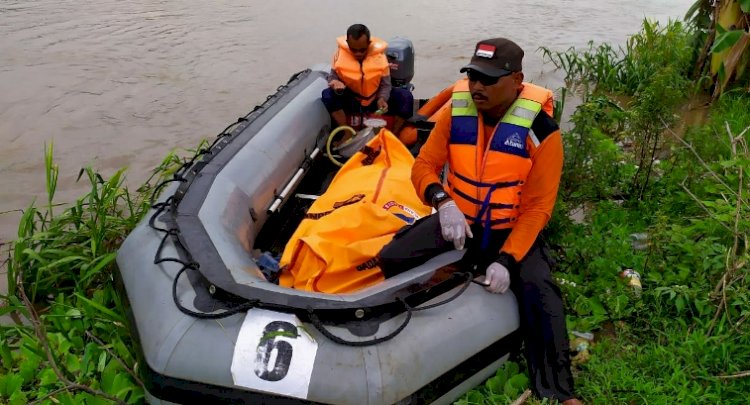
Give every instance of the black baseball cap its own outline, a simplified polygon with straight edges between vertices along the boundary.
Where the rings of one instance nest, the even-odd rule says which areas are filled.
[[[511,72],[522,70],[522,60],[524,53],[522,49],[514,42],[505,38],[493,38],[478,42],[473,55],[469,64],[461,68],[460,73],[473,70],[488,76],[497,77],[505,75]]]

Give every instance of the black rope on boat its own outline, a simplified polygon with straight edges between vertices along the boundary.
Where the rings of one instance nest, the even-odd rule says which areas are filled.
[[[229,124],[224,130],[220,132],[219,136],[220,138],[222,135],[226,135],[230,134],[226,131],[228,131],[235,126],[240,123],[248,121],[247,118],[243,117],[239,117],[236,122]],[[255,106],[258,107],[260,106]]]
[[[152,192],[150,199],[152,206],[156,197],[161,191],[163,187],[173,182],[179,182],[184,183],[188,181],[184,176],[188,169],[193,166],[198,158],[204,155],[211,153],[219,142],[225,138],[231,136],[230,130],[239,124],[248,121],[246,117],[239,117],[236,121],[230,124],[223,130],[219,133],[209,146],[199,149],[189,160],[185,160],[175,172],[173,178],[162,181],[156,186]]]
[[[335,335],[331,332],[327,330],[315,313],[313,308],[308,307],[307,312],[311,321],[318,331],[335,343],[348,346],[358,347],[362,347],[374,345],[390,340],[396,336],[407,326],[411,319],[414,309],[409,306],[406,301],[399,298],[398,301],[402,303],[406,311],[406,317],[403,323],[391,333],[386,336],[364,341],[349,341]]]
[[[211,156],[216,150],[221,150],[223,145],[218,145],[227,138],[232,136],[237,124],[250,121],[247,117],[266,106],[258,105],[245,117],[239,117],[236,122],[231,123],[218,134],[211,144],[198,150],[190,159],[185,159],[175,171],[170,179],[165,180],[156,185],[152,191],[150,198],[151,208],[155,210],[148,222],[149,227],[164,234],[156,250],[154,257],[154,264],[169,262],[183,265],[174,278],[172,292],[174,301],[179,310],[187,315],[202,319],[220,319],[250,309],[260,304],[260,300],[250,300],[238,306],[220,313],[209,313],[193,311],[183,306],[177,296],[177,284],[180,277],[187,269],[198,270],[199,264],[195,262],[190,253],[185,247],[179,237],[179,229],[173,224],[167,227],[160,226],[155,223],[164,212],[173,212],[182,197],[172,195],[162,202],[154,203],[157,197],[165,186],[174,182],[186,183],[190,182],[189,171],[193,170],[193,175],[197,174],[210,158],[204,158],[203,165],[199,164],[198,159],[207,155]],[[178,250],[182,251],[189,260],[185,261],[178,257],[161,257],[167,242],[170,237]],[[290,78],[289,83],[295,80],[310,69],[295,74]],[[266,101],[273,99],[275,95],[270,95]],[[284,85],[277,89],[278,91],[288,86]]]
[[[466,291],[473,280],[473,274],[469,272],[452,273],[452,279],[462,275],[465,279],[463,285],[456,294],[440,302],[419,307],[412,307],[407,303],[405,299],[397,299],[398,302],[402,303],[406,311],[406,317],[403,323],[391,333],[382,337],[364,341],[350,341],[335,335],[325,327],[314,312],[314,308],[307,307],[307,313],[311,321],[318,331],[335,343],[347,346],[360,347],[375,345],[389,340],[395,337],[407,326],[411,319],[414,312],[430,309],[449,303],[457,298]]]
[[[152,208],[156,208],[156,204],[153,203],[156,197],[161,191],[163,187],[173,182],[180,182],[184,183],[184,182],[188,181],[182,177],[175,177],[176,178],[165,180],[156,185],[153,190],[149,201],[151,202]]]
[[[156,210],[149,219],[148,225],[153,229],[164,233],[168,233],[172,231],[171,229],[163,228],[156,226],[156,219],[169,207],[175,197],[171,196],[163,202],[152,205],[152,208]],[[162,245],[160,245],[161,250]]]
[[[473,274],[470,272],[459,272],[451,274],[453,278],[460,276],[465,277],[464,283],[459,291],[451,297],[445,300],[440,302],[419,307],[413,309],[413,311],[420,311],[434,308],[448,303],[456,299],[466,291],[473,280]]]
[[[255,300],[250,300],[238,306],[219,313],[215,313],[197,312],[189,309],[182,305],[177,295],[177,283],[180,277],[187,269],[196,270],[197,268],[192,267],[192,264],[184,264],[175,277],[173,283],[172,293],[174,302],[178,309],[183,313],[190,316],[201,319],[209,319],[213,320],[218,319],[222,319],[253,308],[260,304],[260,300],[254,299]]]
[[[300,76],[305,73],[311,72],[310,71],[310,69],[306,69],[302,71],[296,73],[291,76],[287,83],[288,84],[295,80]]]

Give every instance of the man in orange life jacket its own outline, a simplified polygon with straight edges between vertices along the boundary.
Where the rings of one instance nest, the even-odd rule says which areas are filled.
[[[561,294],[550,274],[551,260],[548,249],[539,235],[551,216],[557,195],[563,162],[563,149],[560,131],[552,116],[552,92],[523,81],[522,65],[523,51],[516,43],[504,38],[495,38],[478,42],[470,63],[461,69],[468,77],[454,85],[451,106],[437,116],[435,126],[419,153],[412,170],[412,181],[421,199],[438,210],[436,214],[421,219],[401,231],[379,253],[380,266],[387,277],[422,264],[434,255],[453,249],[468,248],[461,263],[485,274],[486,289],[492,293],[504,293],[510,288],[518,300],[526,358],[533,390],[538,397],[560,401],[567,405],[581,404],[574,396],[565,318]],[[448,178],[444,188],[438,175],[448,162]]]
[[[333,57],[332,68],[328,78],[329,87],[322,92],[322,101],[338,126],[347,125],[347,114],[360,115],[364,113],[385,112],[390,111],[395,114],[392,132],[398,134],[406,119],[411,118],[413,111],[413,96],[409,90],[393,87],[390,78],[389,64],[385,54],[387,43],[379,38],[371,38],[369,29],[361,24],[354,24],[348,28],[346,37],[337,38],[338,48]]]

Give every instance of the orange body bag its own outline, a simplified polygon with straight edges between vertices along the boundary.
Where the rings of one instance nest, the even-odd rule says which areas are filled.
[[[384,129],[360,151],[347,161],[334,178],[327,191],[315,201],[286,246],[280,262],[282,269],[280,285],[307,291],[334,293],[352,292],[382,281],[384,277],[374,258],[381,248],[390,241],[398,230],[419,218],[430,214],[431,208],[423,204],[417,195],[410,179],[414,159],[404,145],[391,133]]]

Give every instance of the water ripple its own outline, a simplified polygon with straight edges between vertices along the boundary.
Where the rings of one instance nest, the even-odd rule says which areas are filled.
[[[3,0],[0,4],[0,160],[0,212],[26,206],[32,197],[43,194],[44,178],[42,159],[44,143],[53,141],[61,172],[59,198],[70,201],[84,190],[74,180],[79,168],[90,163],[107,174],[127,164],[129,181],[138,184],[172,147],[194,147],[201,138],[210,136],[260,102],[293,74],[315,63],[329,62],[338,36],[353,22],[365,22],[376,36],[387,38],[398,35],[410,38],[416,46],[416,96],[427,97],[454,81],[477,40],[490,36],[510,36],[526,49],[525,70],[528,78],[554,88],[561,86],[560,74],[545,74],[537,47],[542,45],[561,50],[590,41],[623,43],[628,35],[638,30],[644,15],[662,19],[681,16],[694,0],[577,0],[543,1],[475,0],[469,3],[443,0],[384,0],[369,3],[332,0],[288,0],[281,2],[253,2],[245,0],[183,1]],[[0,241],[9,240],[15,226],[14,221],[0,215]]]

